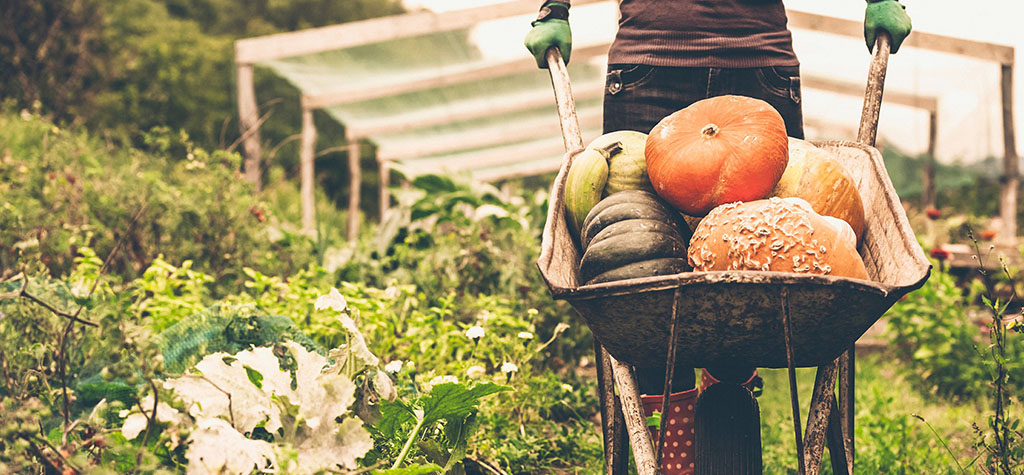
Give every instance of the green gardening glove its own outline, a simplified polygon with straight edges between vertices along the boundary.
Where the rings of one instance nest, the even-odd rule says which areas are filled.
[[[572,42],[570,27],[568,21],[568,3],[548,1],[543,6],[537,19],[532,23],[533,27],[525,37],[524,44],[534,57],[539,68],[544,69],[548,67],[545,56],[548,49],[553,46],[558,48],[565,62],[568,63],[570,57]]]
[[[911,33],[911,21],[905,10],[905,7],[896,0],[868,0],[865,13],[864,28],[865,41],[870,52],[873,48],[879,31],[887,31],[891,38],[891,53],[896,53],[903,40]]]

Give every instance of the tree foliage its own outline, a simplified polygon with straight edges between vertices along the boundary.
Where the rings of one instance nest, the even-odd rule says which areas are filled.
[[[161,124],[173,130],[185,130],[194,141],[205,147],[226,147],[238,137],[234,95],[233,41],[239,38],[345,22],[401,12],[400,1],[348,0],[343,2],[323,0],[75,0],[63,1],[27,0],[5,3],[0,16],[0,90],[23,108],[32,108],[52,117],[59,123],[80,123],[111,137],[140,141],[141,133]],[[266,95],[274,98],[291,93],[284,84],[279,82]],[[284,139],[271,132],[270,141]]]

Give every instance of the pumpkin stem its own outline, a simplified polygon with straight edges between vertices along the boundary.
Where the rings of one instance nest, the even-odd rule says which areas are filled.
[[[705,126],[701,131],[702,136],[706,138],[710,138],[716,136],[720,130],[719,126],[713,123]]]

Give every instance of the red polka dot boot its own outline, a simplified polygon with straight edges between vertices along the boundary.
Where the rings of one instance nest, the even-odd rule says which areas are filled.
[[[692,475],[694,470],[694,408],[697,401],[698,393],[697,387],[689,390],[671,394],[666,419],[666,433],[662,458],[662,475]],[[663,395],[641,395],[645,415],[649,417],[655,412],[660,412],[662,408]],[[653,443],[657,444],[659,427],[650,427]]]

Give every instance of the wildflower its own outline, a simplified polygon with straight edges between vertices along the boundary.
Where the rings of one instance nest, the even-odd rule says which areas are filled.
[[[506,376],[506,383],[508,383],[516,372],[518,372],[518,366],[510,362],[506,362],[502,364],[500,369]]]
[[[336,288],[332,288],[330,292],[326,295],[322,295],[318,297],[315,303],[315,309],[320,310],[329,308],[342,313],[347,307],[346,299],[340,293]]]
[[[940,247],[932,249],[929,253],[930,257],[934,258],[940,261],[944,261],[950,257],[950,253],[946,250]]]
[[[384,369],[386,372],[394,374],[400,372],[403,366],[403,362],[400,360],[393,360],[385,365]]]
[[[981,231],[981,238],[984,240],[991,240],[995,238],[997,234],[998,233],[994,230],[988,229]]]
[[[934,208],[930,208],[926,210],[926,214],[929,219],[934,220],[935,220],[941,217],[941,211],[938,209]]]
[[[465,333],[467,337],[471,339],[476,343],[484,336],[485,333],[484,328],[478,325],[474,325],[468,329]]]
[[[474,365],[469,367],[466,371],[466,376],[470,379],[479,379],[486,375],[486,369],[479,365]]]
[[[532,318],[537,316],[539,312],[538,311],[538,310],[534,308],[531,308],[527,310],[528,317]]]
[[[439,376],[435,376],[424,385],[424,391],[429,392],[436,386],[441,384],[448,383],[458,383],[457,377],[449,375],[441,375]]]
[[[530,340],[534,338],[534,334],[533,333],[524,331],[525,332],[519,332],[517,335],[518,338],[526,340]]]
[[[401,291],[397,287],[393,286],[389,286],[384,292],[384,298],[391,300],[397,299],[400,295]]]
[[[571,385],[562,383],[564,384],[561,385],[562,390],[566,392],[571,392],[573,391],[573,387]]]

